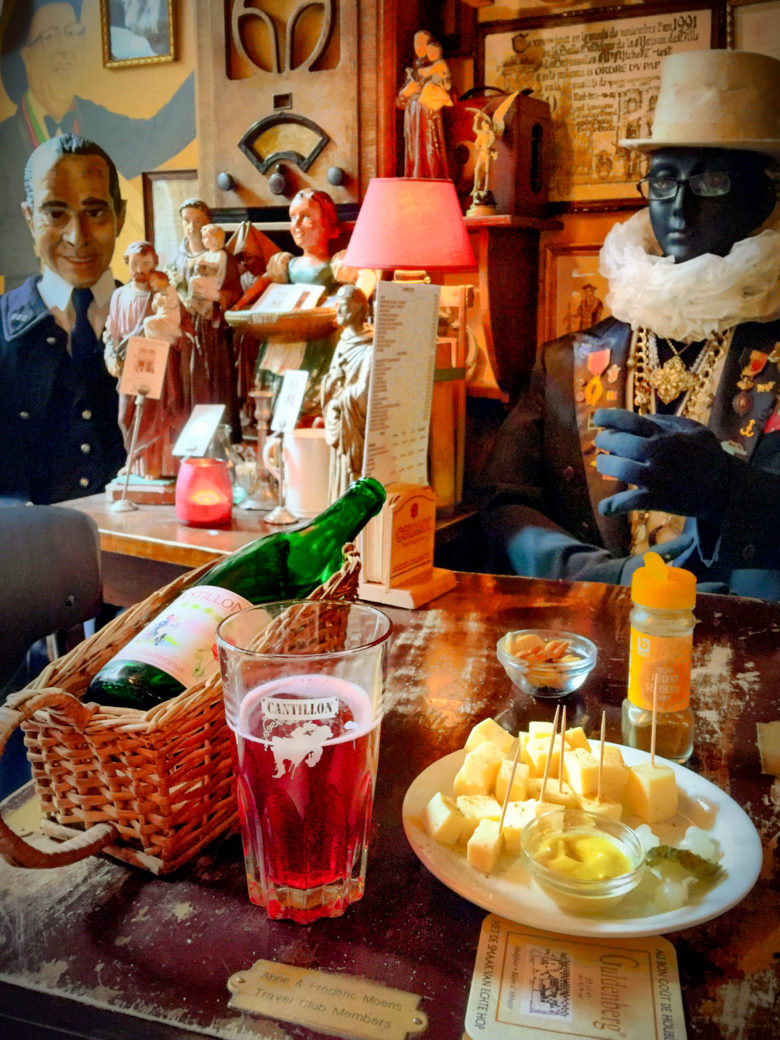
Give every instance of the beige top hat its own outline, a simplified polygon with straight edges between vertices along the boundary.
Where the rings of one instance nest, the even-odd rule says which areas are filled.
[[[749,150],[776,157],[780,156],[780,60],[759,53],[725,50],[699,50],[673,53],[662,60],[660,70],[660,87],[650,139],[621,139],[621,147],[650,152],[666,147],[723,148]]]

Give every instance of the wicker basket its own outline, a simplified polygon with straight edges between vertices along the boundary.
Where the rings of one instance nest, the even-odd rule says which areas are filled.
[[[225,720],[221,681],[219,674],[146,711],[122,707],[104,707],[79,700],[93,675],[168,603],[208,571],[211,563],[180,577],[135,606],[52,664],[28,688],[12,696],[0,713],[0,755],[13,729],[21,724],[42,813],[42,834],[65,841],[42,849],[15,834],[0,817],[0,851],[11,864],[27,867],[57,867],[101,851],[159,875],[176,870],[219,835],[239,828],[230,751],[231,739]],[[308,598],[353,601],[357,596],[360,561],[354,545],[344,546],[344,566]]]

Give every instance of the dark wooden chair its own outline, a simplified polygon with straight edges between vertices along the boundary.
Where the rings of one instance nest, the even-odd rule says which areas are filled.
[[[10,505],[0,509],[0,703],[10,693],[21,688],[37,674],[50,658],[60,656],[84,638],[86,622],[96,617],[102,605],[101,563],[98,529],[92,518],[63,506],[31,505]],[[28,769],[18,732],[7,747],[0,764],[0,794],[4,795],[24,781]]]

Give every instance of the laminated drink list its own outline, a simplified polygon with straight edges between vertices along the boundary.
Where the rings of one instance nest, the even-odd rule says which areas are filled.
[[[253,542],[216,564],[199,581],[168,606],[109,661],[92,679],[84,698],[105,705],[118,705],[146,710],[215,673],[218,666],[212,650],[218,623],[230,614],[250,604],[305,597],[341,567],[343,545],[353,540],[367,522],[381,510],[385,500],[384,486],[368,476],[355,481],[338,500],[306,526],[291,532],[275,532]]]

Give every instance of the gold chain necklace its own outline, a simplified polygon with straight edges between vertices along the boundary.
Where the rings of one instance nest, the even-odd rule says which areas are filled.
[[[675,356],[667,361],[663,367],[659,366],[655,334],[643,327],[633,331],[627,363],[628,373],[626,404],[638,414],[655,413],[655,392],[664,403],[668,403],[684,392],[684,396],[675,413],[706,425],[715,393],[714,378],[720,369],[720,362],[730,347],[734,331],[733,327],[707,339],[691,369],[687,369],[675,348],[669,344]],[[637,554],[678,536],[682,532],[685,518],[655,510],[634,510],[629,515],[631,534],[631,554]],[[652,380],[654,375],[669,365],[669,378]],[[676,373],[681,366],[685,376],[684,385],[677,389],[678,379]],[[663,393],[673,393],[667,402]]]
[[[667,405],[676,399],[682,393],[686,393],[697,385],[697,379],[692,370],[688,369],[680,354],[691,345],[690,343],[678,351],[670,340],[664,340],[674,355],[662,365],[660,363],[656,336],[651,333],[650,340],[650,367],[649,382],[662,402]]]
[[[655,393],[664,404],[669,404],[681,395],[685,395],[676,413],[706,423],[709,410],[714,398],[714,388],[710,384],[721,359],[728,350],[734,330],[733,326],[721,333],[715,333],[706,340],[691,368],[687,368],[680,355],[685,348],[679,351],[669,342],[674,355],[661,366],[658,360],[656,333],[640,327],[633,331],[627,365],[633,390],[633,409],[638,415],[655,412]]]

